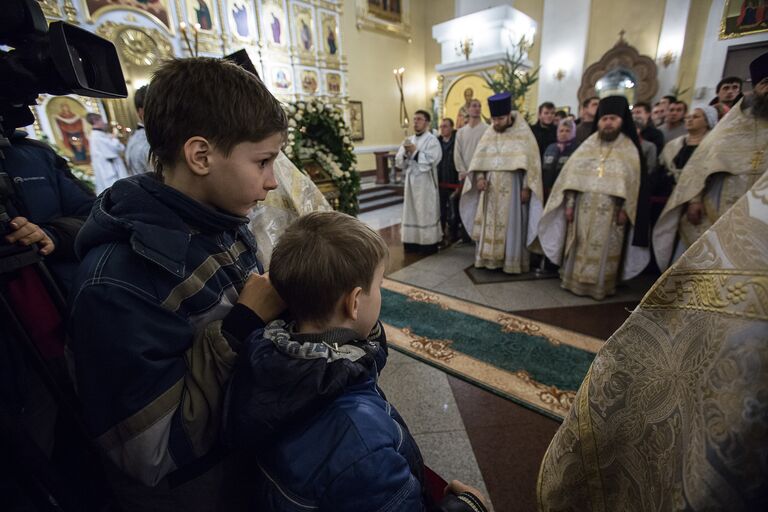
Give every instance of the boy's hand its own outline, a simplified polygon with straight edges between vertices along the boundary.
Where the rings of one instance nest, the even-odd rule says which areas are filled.
[[[270,281],[267,273],[263,275],[253,274],[249,277],[239,296],[238,303],[242,304],[256,313],[265,323],[273,320],[286,309],[286,305],[282,299],[275,290]]]
[[[485,508],[488,509],[488,504],[487,500],[483,494],[477,489],[473,487],[463,483],[457,480],[452,480],[446,488],[444,492],[446,494],[451,493],[457,495],[461,493],[466,492],[470,493],[479,499]]]

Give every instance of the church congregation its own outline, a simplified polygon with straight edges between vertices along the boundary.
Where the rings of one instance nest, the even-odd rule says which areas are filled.
[[[640,5],[627,0],[88,0],[2,0],[8,19],[0,24],[0,350],[0,509],[12,512],[300,512],[401,512],[765,510],[768,500],[768,3],[734,0],[660,0]]]

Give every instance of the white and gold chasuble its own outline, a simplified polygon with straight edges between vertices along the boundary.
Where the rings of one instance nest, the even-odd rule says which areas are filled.
[[[579,390],[567,418],[556,433],[543,459],[538,482],[540,511],[684,511],[726,510],[734,512],[764,510],[768,493],[768,289],[768,175],[764,176],[656,282],[623,326],[602,346]]]
[[[567,161],[553,188],[539,226],[539,241],[547,257],[556,264],[561,265],[562,287],[580,295],[588,295],[599,300],[614,293],[620,269],[623,279],[629,279],[642,272],[650,258],[649,249],[631,245],[637,211],[641,169],[637,147],[623,133],[612,143],[602,143],[597,132],[588,138]],[[622,208],[626,211],[630,225],[629,229],[616,223],[617,214]],[[565,218],[565,206],[574,206],[574,221],[569,224]]]
[[[332,208],[323,195],[311,179],[297,168],[290,159],[281,152],[277,157],[274,163],[274,174],[278,185],[276,189],[268,192],[266,199],[253,208],[249,215],[250,222],[249,227],[257,241],[258,252],[257,257],[267,271],[273,248],[283,231],[296,219],[301,216],[314,211],[331,211]]]
[[[529,271],[529,255],[527,247],[536,237],[539,219],[542,211],[543,187],[541,176],[541,163],[537,145],[532,132],[522,116],[514,112],[515,123],[501,134],[490,127],[486,130],[478,144],[469,166],[470,176],[465,182],[460,203],[461,218],[473,239],[477,241],[475,263],[478,268],[501,269],[508,273],[520,273]],[[477,172],[485,173],[488,187],[484,192],[478,191],[474,184]],[[520,193],[525,186],[531,190],[531,197],[528,204],[521,204]]]
[[[654,228],[653,235],[654,254],[659,267],[663,270],[729,209],[761,177],[768,167],[768,120],[761,120],[743,111],[744,99],[730,110],[727,114],[703,140],[684,168],[672,193]],[[686,211],[687,205],[692,199],[702,199],[704,212],[700,225],[693,225],[687,219]]]

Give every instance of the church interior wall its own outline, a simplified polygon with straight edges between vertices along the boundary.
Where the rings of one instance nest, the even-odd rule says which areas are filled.
[[[592,0],[585,67],[600,60],[604,53],[611,49],[619,39],[619,33],[622,29],[626,31],[624,37],[628,43],[636,48],[641,55],[655,57],[662,25],[666,0],[647,0],[643,2],[606,0]],[[562,36],[567,37],[567,33]]]
[[[712,6],[712,0],[697,0],[691,3],[686,28],[684,47],[681,55],[678,79],[679,89],[687,91],[680,97],[690,104],[694,97],[697,71],[704,47],[704,41],[709,13]]]

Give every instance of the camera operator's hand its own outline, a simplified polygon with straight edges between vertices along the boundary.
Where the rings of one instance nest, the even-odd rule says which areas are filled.
[[[37,225],[29,221],[23,217],[17,217],[11,220],[10,225],[14,232],[5,237],[6,241],[11,244],[16,243],[23,246],[30,246],[34,244],[39,244],[39,252],[43,255],[49,255],[54,251],[55,245],[49,236]]]

